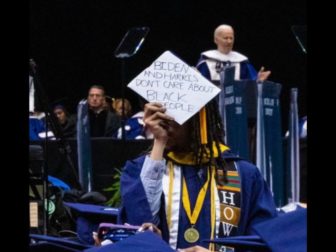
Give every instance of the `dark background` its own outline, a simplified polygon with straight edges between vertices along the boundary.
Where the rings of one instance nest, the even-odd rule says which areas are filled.
[[[306,25],[306,0],[264,1],[206,1],[200,2],[189,0],[152,1],[138,0],[109,1],[61,0],[30,0],[30,34],[29,57],[35,60],[40,79],[51,105],[59,101],[64,101],[72,113],[76,112],[77,103],[87,96],[88,88],[94,84],[104,85],[109,96],[116,97],[121,96],[121,86],[125,85],[166,50],[170,50],[190,65],[195,65],[202,51],[214,49],[213,32],[218,25],[224,23],[230,24],[234,27],[236,40],[234,50],[247,55],[257,70],[262,66],[273,72],[269,80],[283,84],[281,97],[282,109],[283,130],[287,130],[290,88],[299,87],[299,116],[306,115],[306,56],[301,49],[291,30],[292,25]],[[128,29],[135,26],[148,26],[150,31],[142,47],[136,55],[126,61],[126,70],[125,83],[121,83],[121,61],[114,57],[114,51]],[[137,95],[127,89],[126,95],[132,102],[136,110],[140,108],[137,103]]]

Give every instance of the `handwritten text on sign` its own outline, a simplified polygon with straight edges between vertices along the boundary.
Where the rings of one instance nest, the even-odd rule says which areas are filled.
[[[149,102],[158,102],[167,108],[167,114],[175,118],[175,121],[182,124],[201,109],[206,104],[220,92],[220,89],[218,88],[205,78],[196,70],[195,70],[170,52],[166,51],[147,68],[131,81],[127,86],[136,92]]]

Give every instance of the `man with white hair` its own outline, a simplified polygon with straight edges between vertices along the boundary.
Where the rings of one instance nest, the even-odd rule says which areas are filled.
[[[233,50],[234,42],[234,30],[231,25],[223,24],[217,27],[214,32],[214,43],[217,45],[217,49],[202,52],[198,63],[197,68],[202,75],[216,85],[220,87],[220,73],[226,68],[231,67],[235,67],[234,72],[234,80],[255,80],[258,82],[266,81],[271,73],[270,71],[265,71],[263,66],[257,74],[257,72],[246,56]],[[251,155],[251,160],[254,160],[256,144],[255,140],[256,130],[256,121],[254,116],[248,118],[248,136]],[[226,126],[225,120],[224,103],[224,96],[222,93],[218,98],[218,103],[223,122]]]
[[[220,72],[226,67],[235,66],[235,72],[234,76],[235,80],[252,79],[252,80],[263,81],[267,79],[271,73],[270,71],[265,71],[263,66],[258,73],[250,63],[247,57],[242,54],[232,50],[234,43],[234,31],[231,26],[226,24],[222,24],[217,27],[214,32],[214,42],[217,46],[217,49],[213,50],[209,50],[201,53],[201,56],[197,65],[197,69],[201,72],[203,76],[212,81],[214,84],[219,85],[220,77]]]

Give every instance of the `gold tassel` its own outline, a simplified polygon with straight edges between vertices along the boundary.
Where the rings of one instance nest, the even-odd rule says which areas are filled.
[[[204,106],[200,111],[200,132],[201,140],[201,144],[206,144],[208,143],[207,136],[207,131],[206,114],[206,109]]]

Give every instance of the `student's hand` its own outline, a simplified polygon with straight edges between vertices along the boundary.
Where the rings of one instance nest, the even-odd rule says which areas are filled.
[[[179,249],[176,251],[181,252],[209,252],[211,251],[203,247],[199,246],[194,246],[192,247],[191,247],[183,249]]]
[[[94,241],[94,245],[97,246],[101,246],[101,241],[98,237],[98,233],[96,232],[92,232],[92,236]]]
[[[267,71],[263,70],[266,69],[262,66],[258,73],[257,80],[257,82],[262,82],[266,80],[267,80],[271,73],[271,71]]]
[[[160,236],[161,238],[162,236],[162,234],[160,229],[155,225],[151,223],[143,223],[139,229],[138,231],[140,232],[147,231],[147,230],[151,231],[156,234]]]
[[[146,129],[150,130],[151,131],[153,135],[155,140],[158,140],[164,142],[162,143],[166,143],[168,138],[167,129],[167,122],[171,120],[173,120],[173,118],[165,114],[166,109],[159,103],[152,102],[154,103],[147,103],[144,108],[144,115],[143,120],[145,124]]]

